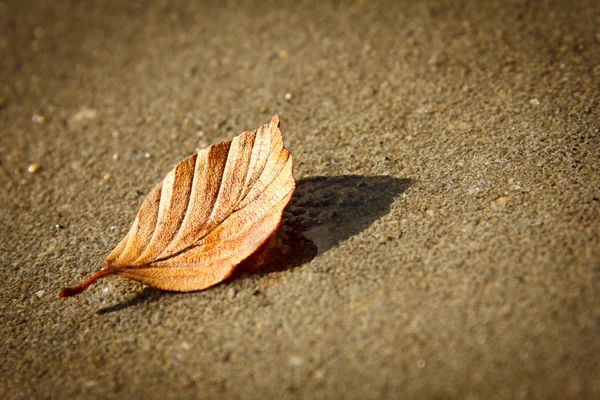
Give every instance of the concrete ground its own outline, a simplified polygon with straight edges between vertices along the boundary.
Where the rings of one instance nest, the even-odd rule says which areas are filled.
[[[207,2],[185,1],[0,1],[0,360],[0,398],[11,399],[159,398],[164,399],[377,399],[455,398],[460,399],[583,399],[600,398],[600,1],[339,1]],[[266,123],[279,112],[286,143],[294,155],[298,190],[285,216],[281,234],[289,252],[260,271],[241,274],[209,290],[188,294],[165,293],[119,277],[105,278],[76,298],[58,299],[59,288],[76,283],[102,266],[105,257],[126,233],[144,197],[178,161],[198,149]]]

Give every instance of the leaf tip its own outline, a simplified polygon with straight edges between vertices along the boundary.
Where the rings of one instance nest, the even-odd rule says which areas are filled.
[[[278,114],[275,114],[272,118],[272,119],[270,123],[270,127],[271,126],[278,128],[280,127],[280,118]]]

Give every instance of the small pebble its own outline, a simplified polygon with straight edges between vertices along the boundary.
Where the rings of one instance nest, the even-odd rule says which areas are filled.
[[[45,117],[41,115],[37,114],[34,114],[31,119],[31,120],[33,123],[42,124],[45,122]]]
[[[57,224],[55,224],[55,229],[64,229],[64,225],[63,225],[59,223]]]
[[[364,87],[360,92],[360,96],[363,98],[367,98],[372,97],[375,93],[374,89],[370,87]]]
[[[317,369],[314,373],[313,375],[314,379],[319,380],[323,379],[325,376],[325,371],[322,369]]]
[[[227,296],[229,300],[234,299],[237,293],[236,289],[232,288],[230,288],[227,292]]]
[[[192,347],[187,341],[186,343],[185,341],[180,344],[181,349],[186,350],[192,349],[190,348]]]
[[[43,27],[39,27],[39,26],[34,29],[34,36],[38,39],[42,39],[45,37],[46,33],[45,29]]]
[[[303,364],[304,362],[304,361],[303,357],[299,356],[291,356],[289,359],[289,363],[294,366],[299,366]]]
[[[537,106],[540,105],[540,101],[536,98],[530,100],[530,104],[535,105],[533,106]]]
[[[118,160],[119,157],[118,153],[114,153],[112,156],[113,161],[114,160]]]
[[[509,198],[507,196],[504,196],[497,198],[495,201],[498,205],[506,207],[507,206],[509,202]]]
[[[45,290],[41,290],[34,293],[38,298],[41,298],[45,292]]]
[[[36,163],[33,163],[28,166],[28,172],[31,173],[36,173],[41,167],[40,165]]]
[[[151,155],[149,152],[146,152],[144,155],[145,158],[148,159],[152,156]]]
[[[78,122],[87,121],[95,119],[98,115],[98,111],[95,109],[84,106],[76,113],[72,116],[71,120],[74,122]]]
[[[285,99],[289,101],[290,99],[291,101],[292,95],[291,93],[286,93],[284,97],[285,97]]]
[[[110,173],[106,173],[103,178],[106,181],[108,181],[112,179],[112,174]]]

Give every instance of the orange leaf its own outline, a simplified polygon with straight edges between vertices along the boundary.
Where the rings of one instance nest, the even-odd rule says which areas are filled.
[[[76,295],[100,277],[113,274],[124,276],[164,290],[189,291],[205,289],[218,283],[230,276],[238,264],[250,256],[274,234],[280,224],[282,213],[292,196],[295,187],[291,154],[284,148],[277,114],[270,123],[253,132],[245,132],[230,141],[215,144],[179,162],[171,172],[146,197],[128,233],[108,256],[102,269],[78,285],[61,291],[61,297]]]

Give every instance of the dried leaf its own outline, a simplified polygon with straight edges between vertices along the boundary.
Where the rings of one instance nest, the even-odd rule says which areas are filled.
[[[71,296],[79,293],[100,277],[113,274],[124,276],[164,290],[189,291],[205,289],[218,283],[230,276],[238,264],[250,256],[273,235],[280,223],[283,210],[291,199],[295,186],[292,168],[292,158],[288,150],[284,148],[277,114],[270,123],[253,132],[245,132],[230,141],[215,144],[181,161],[146,197],[128,233],[108,256],[102,269],[78,285],[61,291],[61,297]]]

